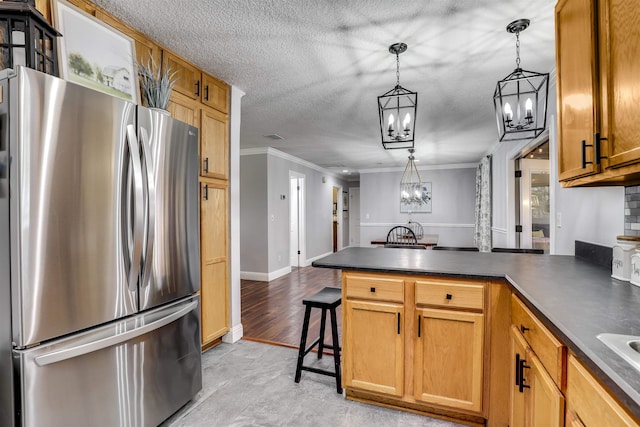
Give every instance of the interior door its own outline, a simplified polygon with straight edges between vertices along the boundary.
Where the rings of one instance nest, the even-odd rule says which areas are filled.
[[[520,223],[522,226],[522,231],[520,237],[520,248],[532,248],[543,249],[548,252],[549,248],[550,226],[549,160],[529,159],[521,159],[521,167],[522,175],[520,181]]]
[[[198,158],[198,132],[196,128],[158,112],[139,107],[138,112],[139,137],[142,154],[143,171],[147,185],[145,189],[145,235],[140,290],[140,311],[192,294],[200,289],[200,256]]]

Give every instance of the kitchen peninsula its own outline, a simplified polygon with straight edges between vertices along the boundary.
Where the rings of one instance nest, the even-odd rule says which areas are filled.
[[[640,335],[640,288],[611,278],[610,271],[575,257],[372,248],[349,248],[313,262],[314,267],[334,268],[343,270],[343,379],[348,398],[461,420],[473,425],[517,425],[517,418],[548,412],[558,420],[581,421],[582,425],[595,425],[590,412],[606,413],[602,419],[608,425],[637,425],[640,417],[640,373],[598,339],[597,334]],[[457,368],[451,372],[434,371],[439,359],[444,368]],[[542,401],[552,402],[549,407],[526,408],[528,404],[538,404]],[[534,395],[529,403],[522,401],[518,393]],[[387,373],[379,375],[374,370],[379,368]]]

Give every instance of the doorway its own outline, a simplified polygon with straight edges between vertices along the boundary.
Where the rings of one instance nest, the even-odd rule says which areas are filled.
[[[361,222],[360,213],[360,187],[351,187],[349,190],[349,239],[349,246],[358,247],[360,246],[360,220]]]
[[[290,266],[295,267],[304,266],[305,254],[305,202],[305,175],[294,171],[290,171],[290,196],[289,198],[290,202],[289,206],[290,214]]]
[[[516,222],[518,226],[516,234],[516,243],[519,248],[543,249],[545,253],[549,253],[550,245],[550,193],[549,170],[549,144],[548,140],[524,154],[516,160],[517,181],[516,186]]]
[[[341,222],[343,208],[342,191],[342,186],[334,186],[332,189],[332,251],[337,252],[343,248],[343,233],[342,220]]]

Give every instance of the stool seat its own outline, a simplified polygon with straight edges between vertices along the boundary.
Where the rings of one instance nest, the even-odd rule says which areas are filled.
[[[321,308],[324,306],[327,308],[335,308],[341,304],[341,288],[331,287],[324,287],[322,290],[311,296],[306,298],[302,301],[304,305],[309,305],[313,307]]]
[[[295,382],[299,383],[302,370],[308,371],[319,374],[331,376],[336,378],[336,389],[338,393],[342,393],[341,380],[340,351],[337,323],[336,309],[341,303],[341,289],[336,287],[324,287],[322,290],[313,295],[303,299],[303,303],[306,307],[297,362],[295,378]],[[316,346],[318,346],[318,359],[322,358],[324,348],[328,348],[333,350],[334,362],[334,371],[330,371],[303,365],[304,357]],[[309,347],[306,346],[311,310],[313,308],[318,308],[322,310],[321,314],[320,333],[318,338],[312,342]],[[324,344],[326,316],[328,310],[330,314],[332,334],[332,345]]]

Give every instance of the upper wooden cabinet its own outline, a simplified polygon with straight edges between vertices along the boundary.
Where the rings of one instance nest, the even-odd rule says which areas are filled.
[[[201,160],[201,168],[200,175],[208,177],[229,180],[229,156],[228,119],[227,115],[215,110],[208,108],[201,108],[201,150],[200,154]]]
[[[593,150],[585,150],[585,162],[592,162],[583,165],[583,144],[592,145],[599,117],[598,102],[598,73],[596,57],[596,8],[591,0],[560,0],[556,6],[556,50],[558,109],[558,136],[560,142],[558,156],[558,178],[562,181],[593,174],[601,169],[593,160]]]
[[[640,37],[640,28],[636,25],[640,18],[640,3],[635,1],[607,0],[559,0],[556,6],[556,28],[559,149],[558,154],[559,179],[566,186],[634,183],[640,181],[640,122],[636,119],[640,113],[640,47],[637,41]]]
[[[202,75],[202,85],[201,102],[204,104],[214,108],[226,114],[229,110],[229,86],[225,83],[203,72]]]
[[[174,86],[174,90],[190,98],[199,100],[202,92],[201,83],[201,70],[171,52],[167,50],[163,50],[162,55],[163,69],[168,69],[176,73],[176,82]]]

